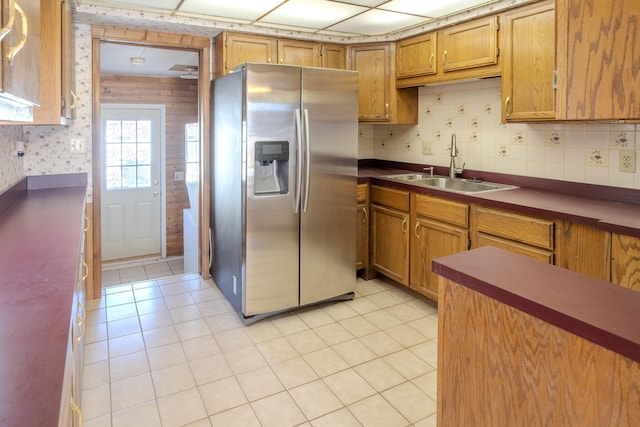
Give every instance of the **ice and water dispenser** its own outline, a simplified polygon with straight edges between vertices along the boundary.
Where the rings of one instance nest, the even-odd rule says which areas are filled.
[[[288,194],[289,168],[289,141],[257,141],[255,144],[255,162],[254,185],[254,194],[259,196],[281,194]]]

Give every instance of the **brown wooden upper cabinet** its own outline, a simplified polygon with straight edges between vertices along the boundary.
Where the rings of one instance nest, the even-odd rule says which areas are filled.
[[[554,120],[556,116],[555,108],[556,94],[554,83],[556,63],[555,58],[555,13],[553,1],[546,1],[505,12],[502,22],[502,101],[502,122],[520,122],[542,120]]]
[[[349,46],[349,68],[359,72],[359,107],[358,111],[359,121],[363,122],[393,124],[417,124],[418,118],[418,111],[417,88],[401,89],[395,89],[395,43],[374,43]]]
[[[475,78],[481,78],[499,76],[501,72],[499,50],[499,16],[492,16],[475,20],[430,33],[423,34],[402,40],[397,42],[397,58],[396,83],[398,88],[418,86],[426,84]]]
[[[246,62],[269,63],[277,63],[277,45],[276,40],[269,37],[250,34],[222,32],[214,39],[215,59],[215,76],[223,76],[230,72],[237,66]]]
[[[277,39],[278,63],[283,64],[318,67],[320,66],[320,45],[317,43],[297,40]]]
[[[638,34],[638,23],[640,19],[640,2],[636,0],[619,0],[611,2],[575,0],[557,1],[556,12],[557,16],[558,46],[557,54],[558,68],[557,118],[564,120],[640,120],[640,38]]]
[[[222,32],[215,39],[215,76],[221,76],[227,74],[237,66],[246,62],[270,63],[346,69],[346,47],[341,45],[329,44],[289,39],[281,39],[251,34]]]
[[[15,115],[7,111],[3,108],[0,114],[4,120],[23,120],[31,115],[33,106],[39,104],[40,84],[40,45],[41,41],[40,26],[41,13],[39,0],[25,0],[18,2],[2,0],[0,12],[1,41],[2,58],[0,60],[0,98],[5,105],[5,99],[12,107],[8,110],[16,110]]]
[[[70,0],[64,0],[60,2],[41,1],[41,34],[40,73],[40,105],[34,109],[33,125],[69,125],[75,114],[77,99],[74,89],[75,70],[74,35]]]

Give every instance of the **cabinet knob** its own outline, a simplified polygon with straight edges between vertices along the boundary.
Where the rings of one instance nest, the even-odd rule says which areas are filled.
[[[446,67],[447,65],[447,61],[446,59],[447,55],[447,51],[446,49],[443,53],[443,66]]]
[[[417,240],[421,239],[420,238],[419,233],[418,235],[418,231],[420,224],[418,223],[417,222],[414,229],[414,233]]]
[[[510,115],[510,111],[509,111],[508,107],[511,101],[510,96],[507,96],[504,107],[505,109],[505,115],[508,117]]]

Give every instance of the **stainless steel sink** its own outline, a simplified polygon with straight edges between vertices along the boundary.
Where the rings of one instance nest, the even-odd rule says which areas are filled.
[[[429,174],[415,173],[409,173],[407,174],[401,174],[381,176],[381,178],[408,183],[419,186],[436,188],[448,191],[467,194],[519,188],[515,186],[458,178],[453,178],[437,176],[430,176]]]
[[[383,176],[383,178],[396,179],[394,180],[403,181],[422,181],[422,180],[434,178],[433,176],[429,174],[419,173],[410,173],[408,174],[403,174]]]

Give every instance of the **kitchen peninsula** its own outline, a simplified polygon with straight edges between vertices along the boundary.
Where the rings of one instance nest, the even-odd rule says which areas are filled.
[[[640,293],[581,275],[492,247],[486,247],[434,260],[433,268],[440,276],[438,323],[438,426],[480,425],[533,425],[628,426],[640,424],[640,321],[636,313],[640,303]]]

